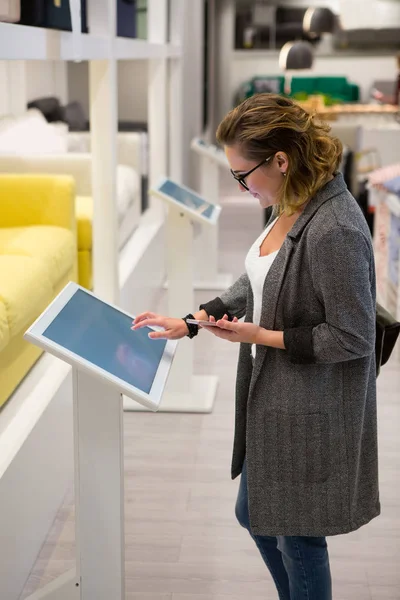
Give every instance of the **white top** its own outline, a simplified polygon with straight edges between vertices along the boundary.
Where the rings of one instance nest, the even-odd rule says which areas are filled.
[[[266,256],[260,256],[260,247],[277,220],[277,217],[259,236],[251,247],[246,257],[245,264],[246,269],[252,289],[254,301],[253,323],[259,325],[260,323],[263,290],[265,279],[273,263],[278,251],[276,251]],[[256,355],[256,345],[253,343],[251,350],[254,359]]]

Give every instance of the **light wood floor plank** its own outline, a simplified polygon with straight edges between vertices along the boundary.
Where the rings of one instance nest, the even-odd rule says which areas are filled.
[[[371,586],[370,590],[371,592],[371,600],[399,600],[400,596],[400,591],[398,586],[394,587],[395,586]]]

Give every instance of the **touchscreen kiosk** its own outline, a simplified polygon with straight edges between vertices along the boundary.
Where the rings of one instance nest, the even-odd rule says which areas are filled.
[[[155,328],[147,328],[131,331],[133,316],[101,300],[93,294],[75,283],[69,283],[23,336],[31,342],[72,365],[71,381],[74,441],[74,476],[76,551],[75,568],[50,583],[43,589],[28,598],[32,600],[125,600],[124,475],[124,425],[123,410],[124,396],[135,400],[134,404],[154,411],[158,410],[177,345],[176,341],[150,339],[147,334]]]
[[[195,220],[203,224],[207,224],[216,225],[221,210],[220,206],[211,203],[186,186],[179,184],[169,178],[164,178],[159,181],[157,185],[150,190],[152,194],[159,197],[176,208],[183,209]]]
[[[226,157],[224,150],[216,145],[207,143],[204,139],[197,137],[192,140],[191,144],[191,148],[195,151],[200,155],[206,158],[224,168],[229,169],[229,164]]]
[[[158,409],[174,355],[177,342],[166,340],[155,340],[148,337],[151,328],[147,327],[135,331],[131,330],[133,316],[101,300],[85,289],[74,283],[69,283],[47,309],[28,330],[25,335],[26,339],[61,358],[79,369],[88,371],[94,376],[114,385],[122,393],[146,407],[154,411]]]
[[[165,285],[168,290],[168,314],[186,314],[194,305],[195,270],[193,264],[193,247],[196,225],[201,224],[201,230],[215,230],[221,207],[210,202],[189,188],[171,179],[164,177],[150,190],[151,194],[161,199],[168,209],[165,225],[166,256],[160,256],[160,261],[165,259],[167,280]],[[210,412],[215,399],[218,381],[216,377],[211,375],[197,375],[193,374],[194,345],[187,340],[182,340],[177,348],[169,379],[160,410],[175,412]],[[125,399],[124,404],[125,410],[143,410],[140,406]]]

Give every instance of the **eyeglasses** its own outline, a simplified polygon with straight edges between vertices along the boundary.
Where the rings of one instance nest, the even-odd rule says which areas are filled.
[[[249,192],[249,188],[246,183],[245,179],[252,173],[257,169],[263,165],[269,162],[273,156],[271,156],[266,159],[265,159],[257,165],[252,169],[245,173],[241,175],[236,175],[234,171],[231,168],[231,173],[234,179],[244,188]]]

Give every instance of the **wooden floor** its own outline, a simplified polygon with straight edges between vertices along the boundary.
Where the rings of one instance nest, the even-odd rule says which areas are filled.
[[[203,332],[195,339],[197,372],[217,374],[220,379],[217,401],[212,415],[125,413],[126,517],[126,554],[127,600],[277,600],[277,592],[250,536],[236,523],[234,505],[239,480],[230,481],[230,460],[233,430],[235,373],[238,348]],[[334,600],[400,600],[400,363],[393,362],[384,368],[379,379],[379,411],[380,475],[382,515],[371,523],[353,534],[328,538],[334,584]],[[61,508],[20,600],[74,566],[74,523],[73,496],[70,492]],[[245,252],[262,228],[262,216],[256,203],[246,195],[241,202],[225,203],[221,218],[221,269],[239,275],[243,270]],[[214,296],[203,291],[196,296],[199,303]]]

